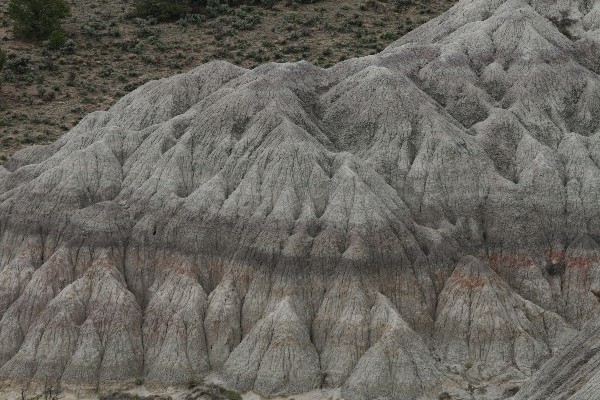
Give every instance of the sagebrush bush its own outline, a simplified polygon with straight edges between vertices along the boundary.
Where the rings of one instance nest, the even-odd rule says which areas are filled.
[[[238,392],[232,391],[226,391],[225,396],[230,400],[242,400],[242,396]]]
[[[136,0],[136,10],[138,15],[144,17],[151,16],[156,18],[161,21],[173,20],[182,17],[191,10],[192,0]]]
[[[31,62],[30,58],[25,56],[23,57],[18,57],[13,55],[10,59],[6,61],[6,68],[13,73],[19,75],[24,75],[28,73],[32,70]]]
[[[405,8],[410,6],[414,4],[414,1],[412,0],[395,0],[395,6],[397,10],[404,10]]]
[[[2,49],[0,47],[0,89],[1,87],[3,82],[3,78],[2,71],[6,62],[7,58],[6,55]],[[4,108],[3,107],[3,104],[0,95],[0,109]]]
[[[235,14],[236,18],[233,22],[233,27],[239,30],[251,30],[255,28],[261,21],[261,15],[255,11],[252,7],[248,6],[241,6]]]
[[[6,62],[7,58],[7,57],[3,50],[0,47],[0,70],[1,72]]]
[[[70,15],[70,8],[65,0],[10,0],[8,7],[9,15],[14,22],[14,32],[17,37],[39,40],[47,40],[54,31],[61,31],[61,23],[63,19]]]
[[[48,47],[53,50],[57,50],[60,49],[66,45],[67,39],[66,35],[62,31],[58,30],[54,30],[50,35],[48,42]]]
[[[214,17],[223,14],[227,13],[229,10],[229,5],[227,0],[206,0],[206,14],[211,17]]]

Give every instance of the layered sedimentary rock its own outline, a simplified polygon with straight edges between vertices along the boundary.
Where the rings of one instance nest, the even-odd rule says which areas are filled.
[[[182,385],[216,371],[232,388],[275,394],[339,387],[347,399],[437,398],[445,392],[468,398],[466,379],[480,386],[497,379],[526,379],[554,355],[595,360],[577,351],[576,342],[594,349],[594,320],[599,307],[593,291],[600,290],[600,7],[596,1],[463,0],[447,13],[408,34],[377,55],[345,61],[327,70],[305,63],[269,64],[250,70],[215,61],[178,76],[149,83],[130,93],[108,111],[92,113],[53,145],[28,147],[0,166],[0,378],[14,385],[53,379],[72,387],[96,390],[142,381],[148,385]],[[569,398],[571,387],[544,388],[547,398]],[[596,382],[586,374],[580,394]]]

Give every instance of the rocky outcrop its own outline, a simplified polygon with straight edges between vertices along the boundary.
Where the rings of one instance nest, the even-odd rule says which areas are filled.
[[[539,372],[535,374],[532,380],[521,389],[515,397],[516,400],[559,399],[575,399],[580,400],[597,398],[600,394],[600,356],[598,352],[600,335],[600,324],[597,317],[584,327],[578,336],[573,340],[558,354],[545,364]]]
[[[244,390],[254,389],[259,392],[266,393],[291,393],[306,392],[320,387],[321,379],[319,364],[319,356],[310,340],[308,329],[297,316],[287,297],[277,307],[274,311],[256,323],[250,332],[231,354],[224,366],[224,373],[227,380],[231,384]]]
[[[185,385],[215,371],[233,388],[276,395],[337,387],[349,399],[439,398],[446,395],[469,397],[467,381],[480,387],[497,380],[525,379],[542,368],[525,393],[540,392],[553,399],[572,392],[571,384],[551,379],[545,361],[559,353],[552,365],[572,365],[560,377],[580,371],[569,357],[591,361],[586,349],[593,349],[594,321],[598,314],[600,223],[600,102],[598,6],[591,1],[463,0],[448,12],[408,34],[379,54],[343,62],[325,70],[307,63],[269,64],[248,70],[217,61],[181,75],[148,83],[123,98],[108,111],[92,113],[55,143],[24,149],[0,167],[0,379],[11,385],[54,379],[74,388],[98,391],[143,380],[146,385]],[[595,381],[581,368],[582,382],[591,388]]]
[[[343,389],[343,397],[350,400],[359,399],[371,399],[376,398],[383,399],[418,398],[423,397],[436,398],[448,384],[452,387],[458,386],[452,380],[442,369],[423,341],[408,325],[400,316],[388,299],[383,296],[379,295],[371,311],[370,339],[371,347],[360,359],[351,375],[346,382]]]
[[[446,284],[440,296],[434,334],[435,347],[443,359],[448,363],[466,368],[469,375],[473,375],[485,381],[502,374],[526,377],[538,368],[552,353],[566,344],[574,333],[573,329],[555,313],[546,310],[524,299],[513,291],[500,277],[483,262],[472,256],[468,256],[461,260]]]

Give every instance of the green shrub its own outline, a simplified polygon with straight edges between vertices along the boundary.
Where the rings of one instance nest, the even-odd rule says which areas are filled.
[[[185,15],[191,8],[191,0],[136,0],[136,10],[138,15],[144,17],[152,16],[161,21],[175,20]]]
[[[48,102],[52,101],[56,98],[57,92],[52,89],[48,89],[42,86],[38,86],[37,91],[38,89],[38,95],[43,101]]]
[[[114,27],[111,27],[108,31],[108,35],[114,37],[120,37],[121,35],[121,33],[118,28]]]
[[[68,39],[62,47],[61,49],[61,53],[66,54],[74,54],[76,49],[75,44],[75,43],[72,39]]]
[[[226,0],[207,0],[206,7],[206,14],[210,17],[214,17],[223,14],[227,13],[229,10],[229,6]]]
[[[3,78],[2,74],[1,73],[3,68],[5,64],[7,59],[6,55],[0,47],[0,87],[2,86]],[[0,97],[0,109],[4,108],[3,107],[1,99],[1,95]]]
[[[178,24],[184,27],[187,27],[188,25],[192,25],[200,26],[206,21],[206,17],[205,16],[201,14],[200,14],[191,13],[187,14],[182,18],[177,21]]]
[[[395,0],[395,6],[396,10],[401,11],[410,6],[414,4],[414,1],[412,0]]]
[[[233,22],[233,27],[239,30],[251,30],[255,28],[261,21],[261,15],[255,11],[252,7],[243,5],[235,14],[236,18]]]
[[[14,73],[19,75],[23,75],[29,73],[32,69],[31,65],[31,61],[29,57],[15,57],[11,56],[11,58],[6,61],[6,65],[7,69]]]
[[[300,4],[312,4],[317,2],[319,0],[292,0],[290,1],[288,0],[288,2],[292,7],[296,7]]]
[[[66,36],[64,32],[59,30],[54,30],[50,35],[48,42],[48,47],[53,50],[57,50],[62,48],[66,45],[67,40]]]
[[[17,37],[39,40],[43,40],[48,39],[53,32],[61,30],[61,21],[65,18],[70,15],[70,9],[65,0],[10,0],[8,7],[9,15],[14,22],[14,31]]]
[[[114,70],[111,66],[106,66],[108,67],[105,67],[97,73],[97,76],[101,78],[107,78],[111,76],[113,74]]]
[[[0,70],[1,72],[6,62],[7,58],[7,57],[3,50],[0,47]]]
[[[226,391],[225,396],[230,400],[241,400],[242,398],[241,394],[237,392],[233,391]]]

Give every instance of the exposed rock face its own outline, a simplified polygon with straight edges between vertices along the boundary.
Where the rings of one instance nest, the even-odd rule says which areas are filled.
[[[585,323],[599,314],[594,293],[600,286],[600,3],[587,1],[463,0],[446,14],[413,31],[378,55],[346,61],[326,70],[305,63],[265,65],[250,71],[220,62],[206,64],[186,74],[149,83],[123,98],[110,111],[93,113],[53,145],[26,148],[0,167],[0,376],[7,382],[58,379],[71,386],[96,390],[142,380],[147,384],[185,384],[215,370],[234,388],[276,394],[339,387],[347,399],[438,398],[441,392],[461,393],[462,375],[479,382],[505,377],[525,379],[568,342],[564,352],[552,362],[581,377],[576,398],[586,398],[598,385],[591,375],[596,327]],[[576,384],[550,379],[553,367],[547,366],[519,398],[569,398]]]
[[[296,315],[287,297],[279,304],[275,310],[257,323],[230,355],[223,368],[227,380],[236,387],[247,390],[253,388],[264,393],[295,393],[309,391],[319,386],[321,380],[318,354],[310,340],[308,328]]]
[[[582,329],[581,333],[557,355],[547,362],[528,384],[515,396],[515,400],[567,399],[580,400],[597,399],[600,395],[600,355],[599,351],[600,345],[600,320],[597,318]]]
[[[523,374],[528,375],[539,367],[556,349],[561,348],[574,332],[562,318],[553,312],[544,310],[519,296],[495,273],[483,262],[471,256],[467,256],[456,267],[440,296],[434,334],[434,346],[445,361],[459,365],[471,365],[471,374],[476,374],[485,381],[513,369],[515,375]]]

